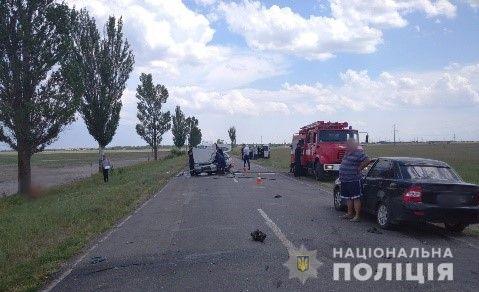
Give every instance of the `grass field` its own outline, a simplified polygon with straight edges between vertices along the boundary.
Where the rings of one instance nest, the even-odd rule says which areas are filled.
[[[46,151],[35,154],[32,158],[32,166],[37,166],[53,168],[68,166],[73,166],[93,163],[97,163],[98,159],[98,151],[92,150],[83,150],[79,151]],[[152,159],[151,151],[145,150],[108,150],[105,152],[111,160],[140,159],[148,160],[149,155]],[[17,156],[16,152],[0,152],[0,166],[17,165]]]
[[[429,158],[444,161],[452,166],[461,176],[465,181],[477,184],[479,184],[479,143],[463,143],[447,144],[398,144],[395,146],[391,144],[372,144],[364,146],[365,150],[369,157],[392,156],[404,156]],[[290,157],[290,149],[282,147],[272,148],[271,159],[260,159],[255,162],[283,171],[289,171]]]
[[[50,278],[53,273],[59,270],[63,263],[79,252],[95,237],[109,229],[120,219],[133,211],[138,205],[160,189],[170,177],[178,173],[187,164],[184,156],[172,156],[156,162],[142,163],[116,170],[107,184],[103,183],[101,177],[97,174],[78,182],[51,189],[42,197],[35,199],[29,199],[16,195],[0,199],[0,291],[15,291],[36,290],[42,287]]]

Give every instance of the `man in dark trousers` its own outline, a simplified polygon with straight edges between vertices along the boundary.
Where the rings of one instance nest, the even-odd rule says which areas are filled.
[[[226,163],[223,151],[216,143],[216,151],[215,162],[217,165],[217,169],[219,174],[224,174],[225,172]]]
[[[189,159],[189,163],[190,175],[194,175],[196,174],[194,170],[194,162],[193,151],[193,147],[190,147],[188,153]]]
[[[295,161],[294,176],[296,177],[300,177],[302,173],[301,158],[303,150],[303,146],[304,142],[301,138],[298,142],[298,143],[295,150]]]

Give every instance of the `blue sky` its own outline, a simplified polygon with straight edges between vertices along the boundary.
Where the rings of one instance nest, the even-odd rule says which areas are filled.
[[[171,94],[166,108],[172,109],[179,104],[187,114],[198,116],[205,140],[227,139],[228,126],[237,126],[239,142],[288,142],[301,125],[318,120],[347,121],[360,131],[368,131],[373,141],[392,139],[392,126],[397,123],[399,140],[417,139],[421,140],[450,139],[479,140],[479,0],[369,0],[301,0],[264,1],[244,0],[232,1],[210,0],[68,0],[69,5],[87,8],[101,25],[109,14],[123,16],[125,32],[136,54],[136,64],[123,97],[124,104],[118,131],[110,146],[119,145],[146,145],[135,133],[136,113],[135,89],[141,72],[152,73],[156,82],[167,86]],[[65,130],[51,147],[92,147],[97,146],[80,119]],[[164,135],[164,144],[171,144],[171,133]]]

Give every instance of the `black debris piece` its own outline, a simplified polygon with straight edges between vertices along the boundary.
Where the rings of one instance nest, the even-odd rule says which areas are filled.
[[[273,197],[275,198],[281,198],[282,196],[278,194]]]
[[[372,227],[366,230],[368,231],[366,232],[378,234],[382,234],[382,231],[376,228],[376,227]]]
[[[252,238],[254,241],[258,241],[263,243],[266,237],[266,234],[261,231],[258,229],[254,231],[251,234]]]

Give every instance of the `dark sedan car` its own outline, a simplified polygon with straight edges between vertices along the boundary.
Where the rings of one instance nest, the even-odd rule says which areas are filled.
[[[419,220],[438,223],[444,223],[447,230],[455,233],[462,232],[466,226],[470,224],[479,223],[479,186],[464,182],[448,164],[440,161],[428,159],[403,157],[385,157],[375,159],[363,170],[362,189],[362,201],[363,211],[376,215],[378,224],[385,229],[404,221],[412,221]],[[336,210],[345,210],[345,201],[340,198],[340,181],[336,180],[334,188],[334,205]]]

